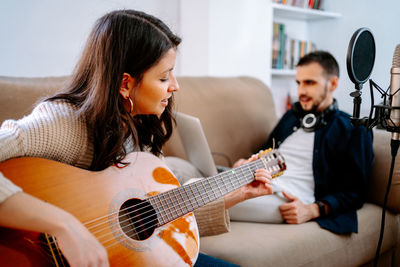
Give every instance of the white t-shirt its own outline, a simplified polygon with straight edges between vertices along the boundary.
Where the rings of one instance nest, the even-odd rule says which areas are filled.
[[[283,175],[273,180],[274,191],[277,192],[285,191],[299,198],[304,204],[310,204],[315,201],[314,192],[314,181],[312,165],[314,141],[315,132],[307,132],[300,128],[291,135],[280,145],[279,150],[285,159],[287,168]]]
[[[263,196],[247,200],[236,205],[229,209],[231,220],[236,221],[248,221],[270,223],[282,223],[283,219],[279,211],[279,206],[288,201],[281,193],[283,191],[287,192],[297,197],[305,204],[309,204],[315,202],[314,191],[314,180],[312,166],[314,139],[315,132],[307,132],[300,128],[292,134],[280,145],[279,150],[285,160],[287,168],[283,175],[273,180],[272,184],[275,193],[271,195]]]

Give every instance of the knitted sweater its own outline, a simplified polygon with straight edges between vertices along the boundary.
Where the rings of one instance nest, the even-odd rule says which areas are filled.
[[[41,102],[32,112],[31,114],[19,120],[8,120],[3,123],[0,129],[0,162],[17,157],[39,157],[57,161],[81,168],[86,169],[90,168],[94,153],[92,136],[89,133],[85,119],[77,115],[75,106],[63,101]],[[229,217],[225,207],[224,201],[222,198],[196,210],[195,214],[199,229],[200,235],[213,235],[223,233],[229,231]],[[0,203],[15,193],[22,191],[22,189],[15,185],[0,172]],[[127,142],[126,149],[127,153],[135,151],[131,143]]]

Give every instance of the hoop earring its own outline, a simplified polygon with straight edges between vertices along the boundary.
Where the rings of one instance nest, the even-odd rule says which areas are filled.
[[[133,102],[130,97],[129,95],[128,98],[130,105],[130,114],[132,114],[133,110]]]

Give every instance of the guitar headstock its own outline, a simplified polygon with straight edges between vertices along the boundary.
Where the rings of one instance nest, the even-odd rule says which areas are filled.
[[[284,157],[282,156],[280,152],[276,149],[275,149],[270,148],[265,150],[261,151],[255,155],[257,159],[260,159],[263,163],[266,169],[271,172],[272,176],[272,178],[275,178],[283,174],[283,171],[286,170],[286,165]]]

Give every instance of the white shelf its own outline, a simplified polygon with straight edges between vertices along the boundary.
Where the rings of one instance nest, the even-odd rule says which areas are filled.
[[[330,12],[319,10],[303,8],[280,4],[274,3],[272,3],[273,10],[274,14],[274,16],[283,18],[299,20],[304,20],[309,21],[329,19],[333,19],[341,17],[341,14],[333,12]]]
[[[296,70],[292,69],[271,69],[271,75],[274,76],[295,76],[296,74]]]

